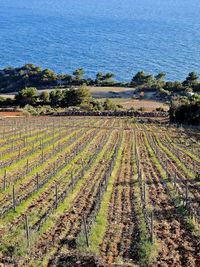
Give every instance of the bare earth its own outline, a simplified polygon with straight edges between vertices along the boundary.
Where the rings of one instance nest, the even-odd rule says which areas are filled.
[[[17,117],[15,116],[19,117],[17,116],[23,116],[23,113],[19,111],[0,111],[0,117]]]
[[[140,108],[144,108],[144,111],[150,111],[148,112],[155,110],[157,108],[162,108],[167,111],[169,108],[167,104],[158,101],[152,100],[142,100],[132,99],[128,98],[130,99],[111,99],[117,104],[123,105],[122,106],[127,109],[133,108],[137,109],[136,110]]]
[[[145,99],[132,99],[135,90],[134,88],[112,87],[104,87],[90,86],[92,87],[88,87],[93,97],[103,101],[107,98],[111,99],[115,104],[119,104],[123,106],[124,108],[128,109],[133,108],[137,110],[137,109],[142,108],[146,111],[152,111],[156,109],[157,108],[164,108],[162,109],[167,110],[169,109],[168,105],[165,104],[160,101],[154,100],[153,94],[151,92],[147,93],[145,93]],[[13,99],[16,94],[15,92],[6,94],[0,94],[0,97],[8,97]],[[48,89],[44,90],[40,90],[39,92],[47,91],[51,91],[54,89]],[[60,90],[64,90],[66,88],[64,88]]]

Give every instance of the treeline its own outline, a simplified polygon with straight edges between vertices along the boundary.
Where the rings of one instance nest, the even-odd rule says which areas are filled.
[[[39,89],[58,87],[62,87],[79,86],[85,84],[89,86],[113,86],[136,87],[142,90],[144,89],[157,90],[161,97],[168,98],[175,93],[182,94],[180,93],[185,93],[200,92],[200,82],[197,73],[193,72],[189,73],[184,81],[172,81],[174,82],[165,81],[166,75],[163,71],[154,76],[141,71],[135,74],[132,79],[128,83],[120,82],[116,81],[114,73],[97,73],[95,79],[85,77],[85,73],[84,69],[80,68],[74,71],[73,74],[57,74],[53,71],[48,69],[43,69],[33,64],[27,64],[19,68],[15,68],[9,67],[0,70],[0,92],[4,93],[11,92],[17,92],[26,87],[35,87]]]
[[[21,90],[16,94],[14,99],[0,97],[0,107],[4,107],[13,106],[17,107],[18,106],[22,108],[28,105],[35,107],[42,106],[49,106],[53,108],[60,108],[77,107],[83,110],[93,111],[114,110],[118,109],[122,106],[113,104],[109,99],[103,101],[99,101],[93,98],[88,88],[84,85],[77,88],[71,88],[60,90],[62,89],[55,89],[49,92],[48,90],[42,92],[33,87],[25,88]]]
[[[118,83],[114,80],[114,74],[110,73],[97,73],[95,81],[91,78],[84,78],[85,73],[84,69],[80,68],[74,71],[72,75],[68,74],[57,74],[53,71],[48,69],[43,69],[33,64],[27,64],[19,68],[15,68],[9,67],[0,70],[0,92],[6,93],[9,92],[16,92],[26,87],[35,87],[39,89],[56,87],[60,87],[79,86],[84,84],[89,85],[109,86],[110,85],[123,85]]]
[[[200,125],[200,95],[196,95],[198,94],[195,95],[190,97],[180,97],[174,98],[171,104],[169,112],[170,114],[170,118],[171,122],[193,125]]]
[[[144,89],[156,91],[158,96],[163,100],[169,101],[175,96],[190,96],[196,93],[200,92],[200,82],[198,74],[196,72],[192,72],[188,74],[188,75],[184,81],[165,81],[166,74],[164,72],[160,72],[159,74],[155,76],[147,74],[146,74],[142,71],[136,74],[132,79],[130,86],[135,87],[137,87],[142,90],[146,90]]]

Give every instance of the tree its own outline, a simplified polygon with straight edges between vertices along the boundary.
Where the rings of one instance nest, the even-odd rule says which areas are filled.
[[[183,97],[185,98],[179,98],[175,99],[171,102],[170,109],[170,120],[174,122],[182,123],[187,124],[200,125],[200,97],[199,95],[195,95],[189,98]]]
[[[47,84],[47,85],[50,84],[55,83],[57,79],[57,75],[52,71],[48,69],[45,69],[42,73],[41,79],[42,83]]]
[[[139,71],[141,72],[135,73],[137,74],[133,77],[132,82],[136,84],[137,85],[143,84],[145,80],[145,73],[143,71]]]
[[[159,96],[162,98],[168,98],[170,95],[171,94],[170,91],[166,90],[162,88],[159,90]]]
[[[80,106],[82,104],[88,104],[92,99],[91,93],[90,92],[88,88],[84,85],[77,89],[71,88],[64,91],[63,101],[63,105],[67,107],[72,106]]]
[[[186,79],[183,83],[184,86],[191,86],[197,84],[198,82],[199,77],[197,73],[193,71],[194,72],[189,73],[187,77],[186,78]]]
[[[96,81],[97,83],[103,80],[103,73],[102,72],[98,72],[96,75]]]
[[[66,89],[63,93],[63,98],[62,103],[64,107],[75,106],[77,105],[76,100],[76,89],[74,88],[69,88],[71,89]]]
[[[63,81],[66,82],[64,83],[68,85],[72,83],[73,80],[72,75],[66,74],[63,75]]]
[[[195,72],[191,72],[191,74],[190,72],[187,78],[185,79],[192,82],[194,81],[197,81],[198,79],[199,78],[197,73]]]
[[[109,85],[114,83],[116,82],[112,79],[116,76],[113,73],[109,72],[105,74],[101,73],[103,72],[98,72],[96,76],[96,81],[95,79],[96,84],[102,85],[106,85],[109,84]]]
[[[84,85],[82,86],[78,89],[76,90],[77,98],[77,103],[85,103],[91,101],[92,98],[91,93],[88,88]]]
[[[162,72],[158,73],[155,77],[155,79],[158,81],[163,81],[165,79],[166,75],[166,73]]]
[[[116,76],[112,73],[109,72],[105,74],[103,78],[104,78],[104,83],[110,85],[114,84],[115,83],[113,79],[113,78]]]
[[[73,73],[74,77],[75,75],[75,80],[78,81],[82,80],[83,78],[84,73],[85,73],[83,68],[78,68],[80,69],[76,69]]]
[[[44,104],[45,102],[45,104],[49,102],[50,96],[48,91],[43,91],[40,95],[40,99]]]
[[[21,69],[30,71],[31,70],[35,70],[37,68],[34,64],[28,63],[29,64],[25,64]],[[41,70],[41,69],[40,68],[40,70]]]
[[[135,86],[140,85],[150,84],[153,80],[153,76],[151,75],[145,74],[144,71],[138,71],[140,72],[136,73],[136,75],[132,78],[131,85]]]
[[[93,100],[89,103],[91,103],[93,107],[93,110],[103,111],[104,110],[103,103],[102,102],[95,99],[91,99]]]
[[[35,104],[37,99],[38,93],[37,89],[33,87],[29,87],[31,88],[27,88],[20,90],[22,91],[19,91],[15,98],[16,102],[19,103],[20,106],[25,106],[26,104],[33,105]]]
[[[63,99],[63,94],[61,90],[57,89],[50,92],[50,100],[51,106],[57,107],[55,106],[60,106]]]
[[[166,82],[166,83],[163,87],[165,90],[174,92],[183,91],[184,89],[184,88],[181,82],[177,81],[173,81],[175,82]]]
[[[103,73],[102,72],[98,72],[96,75],[95,83],[98,85],[100,85],[102,82],[104,78],[103,77]]]
[[[111,110],[115,110],[116,108],[115,104],[109,99],[106,99],[103,104],[104,110],[109,110],[107,111]]]
[[[194,92],[199,92],[200,94],[200,82],[197,83],[192,86]]]
[[[89,76],[85,82],[86,84],[91,86],[94,85],[94,80],[90,77]]]
[[[112,79],[116,76],[112,73],[109,72],[105,74],[105,79],[107,80]]]

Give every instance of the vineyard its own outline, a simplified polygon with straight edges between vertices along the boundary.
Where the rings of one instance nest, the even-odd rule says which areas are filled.
[[[22,118],[8,118],[0,121],[0,262],[0,266],[141,266],[180,266],[195,267],[200,266],[200,156],[200,132],[192,128],[177,127],[172,125],[155,123],[140,123],[130,118],[100,117],[38,117]]]

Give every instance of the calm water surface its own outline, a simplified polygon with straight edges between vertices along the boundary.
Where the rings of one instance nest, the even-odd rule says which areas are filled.
[[[60,73],[65,72],[70,72],[79,67],[86,68],[88,76],[93,76],[99,71],[110,71],[115,73],[118,80],[130,80],[133,74],[139,70],[143,70],[154,74],[160,71],[166,71],[168,79],[183,79],[189,71],[195,70],[200,73],[200,0],[126,0],[122,1],[116,0],[33,0],[0,0],[0,68],[10,65],[17,66],[31,62],[54,70]]]

